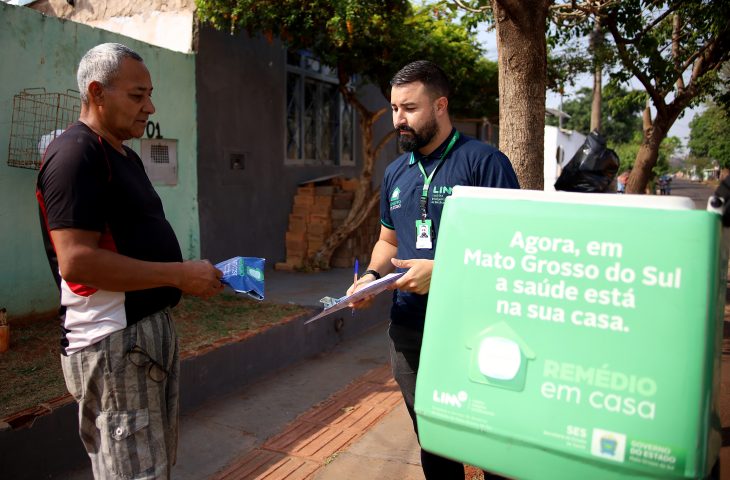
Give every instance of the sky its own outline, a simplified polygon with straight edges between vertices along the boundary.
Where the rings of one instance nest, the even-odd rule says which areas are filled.
[[[669,136],[675,136],[680,138],[685,147],[689,138],[690,129],[689,124],[692,119],[701,109],[693,108],[695,109],[685,109],[684,115],[681,118],[677,119],[669,131]],[[495,32],[493,29],[489,31],[485,28],[478,33],[478,38],[484,47],[486,52],[486,57],[493,61],[497,62],[497,53]],[[580,75],[573,87],[568,87],[563,97],[564,102],[570,99],[583,87],[587,87],[592,88],[593,78],[591,74]],[[558,109],[560,105],[560,95],[554,92],[547,90],[546,107],[549,107]],[[631,87],[635,89],[643,89],[643,87],[635,78],[632,82]]]

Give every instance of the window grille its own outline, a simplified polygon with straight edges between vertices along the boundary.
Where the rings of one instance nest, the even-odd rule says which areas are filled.
[[[354,165],[355,110],[341,97],[335,71],[304,52],[295,52],[289,51],[287,61],[286,143],[287,164],[327,165]]]
[[[8,166],[33,169],[39,169],[46,149],[51,142],[64,130],[79,118],[81,102],[77,92],[73,90],[68,90],[64,93],[56,93],[46,92],[44,88],[30,88],[22,91],[13,97],[13,108],[8,153]]]

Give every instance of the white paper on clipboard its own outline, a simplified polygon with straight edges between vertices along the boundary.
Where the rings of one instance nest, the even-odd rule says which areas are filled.
[[[348,296],[344,296],[338,299],[335,304],[325,308],[322,312],[308,320],[304,323],[305,325],[318,319],[347,307],[351,303],[355,303],[367,297],[376,295],[384,291],[406,272],[399,273],[391,273],[379,279],[369,283],[367,286]]]

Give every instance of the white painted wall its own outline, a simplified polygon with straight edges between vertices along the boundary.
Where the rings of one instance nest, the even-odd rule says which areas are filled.
[[[135,0],[75,0],[73,7],[65,0],[38,0],[29,7],[46,15],[62,18],[124,35],[152,45],[183,53],[191,53],[193,48],[194,13],[195,9],[194,0],[153,0],[142,2]]]
[[[127,17],[114,17],[106,19],[85,22],[91,26],[112,31],[147,43],[174,51],[191,54],[193,42],[193,12],[147,12]]]
[[[585,140],[586,136],[578,132],[571,130],[559,129],[558,127],[546,125],[544,137],[544,191],[555,191],[554,185],[563,167],[569,162],[572,157],[578,150]],[[560,146],[560,153],[558,149]]]

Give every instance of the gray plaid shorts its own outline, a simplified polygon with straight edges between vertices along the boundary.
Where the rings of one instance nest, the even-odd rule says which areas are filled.
[[[179,347],[173,319],[167,308],[105,338],[97,343],[69,356],[60,356],[67,388],[79,404],[79,429],[81,438],[91,460],[94,477],[98,479],[149,479],[170,478],[170,470],[176,459],[179,406]]]

